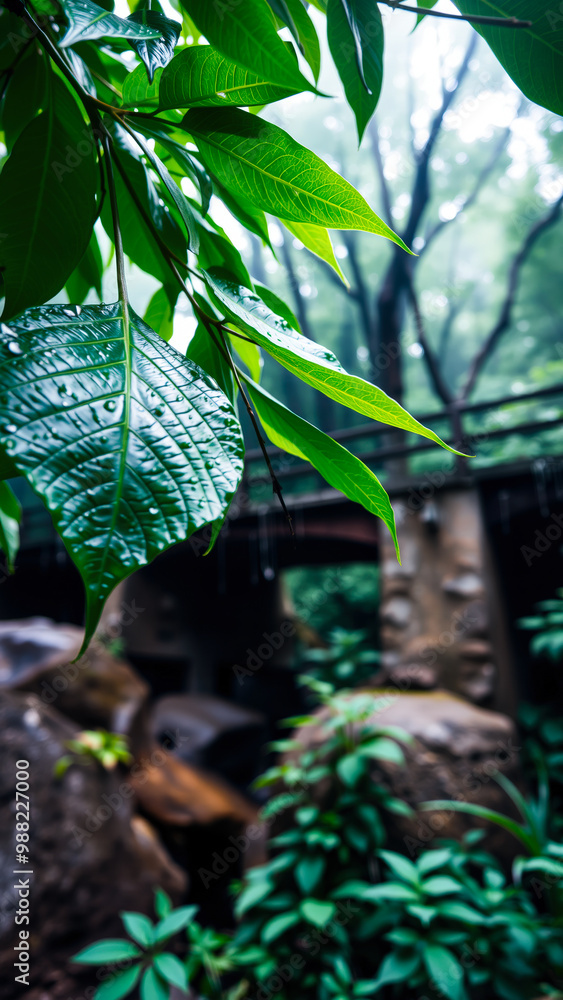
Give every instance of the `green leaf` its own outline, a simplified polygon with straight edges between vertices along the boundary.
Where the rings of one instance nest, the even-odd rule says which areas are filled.
[[[260,420],[271,442],[287,452],[310,462],[332,487],[339,490],[350,499],[359,503],[367,510],[383,519],[397,545],[394,513],[387,494],[377,478],[365,464],[326,434],[291,411],[255,383],[247,379],[251,396]],[[362,759],[358,757],[358,766],[363,773]],[[366,755],[365,748],[361,747],[361,754]],[[379,744],[392,742],[379,740]],[[396,744],[397,751],[402,755]]]
[[[402,750],[394,740],[382,737],[361,745],[361,751],[362,755],[375,759],[394,763],[400,766],[404,765],[405,761],[404,755]],[[393,526],[390,530],[395,540],[393,511],[389,503],[389,508],[392,518],[391,522]],[[380,487],[382,491],[384,487]]]
[[[90,241],[80,262],[64,284],[70,303],[82,304],[93,288],[96,292],[100,301],[102,300],[102,288],[103,262],[97,238],[93,231]]]
[[[187,990],[188,984],[186,970],[184,966],[178,958],[173,953],[163,953],[154,957],[154,966],[156,970],[167,982],[181,990]]]
[[[525,29],[475,24],[475,28],[487,42],[503,67],[516,84],[529,99],[559,115],[563,114],[563,21],[559,8],[542,0],[467,0],[453,0],[462,14],[515,18],[532,21],[532,27]]]
[[[194,905],[183,906],[173,911],[162,919],[157,925],[154,932],[154,938],[155,942],[160,942],[172,936],[189,925],[197,914],[198,907]]]
[[[391,882],[389,883],[382,883],[374,886],[370,886],[363,894],[363,898],[370,901],[375,902],[382,900],[394,900],[408,902],[416,902],[419,898],[419,894],[407,885]]]
[[[269,0],[270,5],[280,19],[288,26],[304,57],[313,71],[315,81],[318,81],[321,65],[321,56],[320,45],[316,30],[301,0]]]
[[[450,950],[436,944],[426,944],[423,953],[423,958],[429,975],[443,993],[451,1000],[460,1000],[464,995],[463,981],[464,977],[463,968]]]
[[[417,433],[453,451],[432,431],[421,424],[379,388],[358,377],[350,375],[344,370],[333,353],[297,333],[280,317],[271,312],[254,292],[223,277],[218,271],[204,272],[206,281],[228,315],[248,329],[251,337],[278,361],[304,381],[344,405],[371,418],[393,426]]]
[[[89,243],[96,212],[95,198],[98,182],[94,139],[66,85],[51,72],[46,109],[30,122],[20,135],[0,175],[0,213],[2,232],[0,243],[0,269],[3,275],[6,299],[3,316],[4,321],[32,304],[38,304],[53,297],[62,287],[82,258]]]
[[[458,881],[448,876],[438,876],[431,877],[422,883],[421,888],[427,894],[434,896],[440,896],[455,893],[462,891],[463,887]]]
[[[330,50],[343,85],[348,103],[355,114],[360,143],[366,127],[375,110],[380,95],[383,77],[383,60],[384,38],[383,26],[378,6],[371,0],[329,0],[327,10],[327,33]]]
[[[101,964],[112,963],[128,959],[139,957],[141,953],[138,947],[125,939],[107,939],[96,942],[82,950],[76,955],[72,957],[71,961],[80,964]]]
[[[463,903],[453,902],[448,902],[438,906],[438,912],[449,920],[459,920],[465,924],[474,925],[483,925],[486,920],[485,916],[473,908]]]
[[[326,859],[320,855],[316,857],[306,857],[301,859],[297,864],[295,868],[295,877],[298,884],[302,891],[307,894],[314,890],[320,881],[326,867]]]
[[[187,349],[187,357],[215,380],[230,401],[234,404],[236,396],[235,386],[232,372],[227,359],[221,351],[219,347],[203,324],[199,323]],[[216,334],[221,344],[220,335]]]
[[[153,82],[155,71],[159,68],[164,68],[173,57],[175,46],[181,31],[181,24],[165,16],[160,10],[146,9],[138,10],[128,16],[127,21],[144,25],[157,31],[161,37],[141,38],[131,41],[132,46],[145,65],[148,73],[149,82]]]
[[[176,288],[161,286],[154,294],[149,303],[144,316],[144,321],[166,341],[170,340],[173,334],[173,324],[175,308],[175,304],[178,294]]]
[[[198,108],[188,111],[181,124],[195,139],[205,164],[235,196],[241,195],[259,208],[285,221],[311,224],[327,228],[361,230],[384,236],[410,252],[403,242],[373,211],[359,192],[317,155],[297,142],[281,128],[239,109],[229,108],[207,110]]]
[[[144,65],[139,65],[126,76],[122,90],[123,105],[138,108],[158,107],[160,81],[163,73],[162,69],[156,68],[152,81],[148,79],[147,72]]]
[[[295,315],[288,305],[281,299],[270,289],[256,282],[253,286],[260,297],[270,310],[283,318],[296,331],[301,332],[299,323]]]
[[[349,288],[349,283],[341,268],[335,255],[330,236],[327,230],[321,227],[297,222],[290,222],[280,219],[283,224],[307,249],[332,267],[345,285]]]
[[[396,852],[385,850],[381,850],[378,852],[391,870],[402,879],[414,885],[418,885],[419,875],[416,866],[406,858]]]
[[[19,61],[4,81],[4,85],[7,89],[0,107],[0,127],[4,134],[3,139],[9,153],[24,128],[45,105],[45,97],[47,82],[47,73],[45,55],[38,47],[32,47]]]
[[[19,526],[21,519],[21,506],[9,485],[5,481],[0,481],[0,548],[5,555],[9,572],[13,573],[15,560],[19,548],[20,538]]]
[[[269,83],[243,67],[221,55],[210,46],[190,46],[177,54],[162,75],[159,94],[159,110],[206,106],[262,106],[295,94],[301,87],[291,89]]]
[[[140,992],[141,1000],[168,1000],[169,996],[169,990],[168,986],[157,973],[155,969],[151,967],[144,974],[141,983]]]
[[[140,913],[132,912],[122,912],[120,915],[127,933],[139,944],[144,947],[149,947],[153,941],[153,925],[151,920],[146,916]]]
[[[125,252],[138,267],[152,275],[164,285],[170,282],[172,273],[166,264],[161,250],[145,218],[149,220],[165,245],[178,256],[185,260],[187,245],[186,237],[170,213],[162,203],[159,191],[153,181],[133,141],[120,125],[112,125],[114,170],[119,210],[120,225]],[[107,197],[102,205],[101,221],[109,237],[113,239],[113,225],[109,201]]]
[[[155,911],[159,919],[162,919],[169,915],[172,910],[172,903],[169,896],[161,889],[157,888],[155,891]]]
[[[188,239],[188,248],[197,254],[199,247],[199,239],[193,212],[187,199],[181,189],[171,176],[167,168],[157,155],[147,144],[143,138],[137,132],[136,140],[147,159],[160,178],[177,209],[185,226]]]
[[[427,9],[432,9],[436,4],[438,0],[418,0],[417,6]],[[427,16],[423,13],[418,13],[417,15],[416,28],[420,23],[420,22]]]
[[[172,158],[185,176],[191,180],[200,192],[202,203],[201,211],[205,215],[208,209],[212,191],[212,186],[210,178],[197,161],[188,152],[185,146],[174,138],[175,132],[172,136],[167,133],[165,129],[156,127],[156,119],[155,124],[147,125],[146,120],[136,122],[136,126],[145,134],[157,140],[168,156]],[[184,136],[182,132],[176,134],[184,140]]]
[[[123,972],[118,973],[109,980],[103,983],[99,986],[94,995],[94,1000],[119,1000],[129,994],[137,983],[141,973],[141,965],[135,965]]]
[[[357,752],[352,752],[342,757],[337,761],[336,768],[336,772],[344,784],[349,787],[354,787],[357,782],[365,773],[365,766],[362,758]]]
[[[236,913],[239,918],[250,909],[251,909],[272,893],[274,886],[267,878],[256,883],[245,886],[242,892],[238,897],[235,905]]]
[[[261,934],[261,940],[267,945],[279,937],[299,921],[299,913],[292,911],[293,912],[283,913],[272,918],[264,925]]]
[[[233,4],[226,0],[220,0],[219,10],[208,0],[182,0],[182,5],[202,33],[215,49],[239,65],[256,74],[260,79],[299,91],[315,89],[300,72],[294,55],[278,35],[266,0],[246,0],[242,3]]]
[[[0,333],[0,369],[4,371],[0,401],[0,445],[46,504],[62,539],[84,580],[87,596],[86,643],[95,629],[104,601],[117,583],[162,551],[223,514],[237,486],[242,470],[242,444],[238,422],[225,396],[194,365],[169,346],[132,311],[127,319],[120,303],[101,306],[69,307],[51,306],[26,311],[10,328],[4,325]]]
[[[69,27],[59,43],[60,47],[67,47],[81,41],[96,39],[107,36],[131,39],[143,39],[155,38],[159,36],[159,31],[154,28],[141,24],[136,24],[107,11],[90,0],[59,0],[69,23]]]
[[[372,985],[374,997],[376,992],[384,986],[388,984],[401,982],[407,984],[411,975],[416,972],[420,964],[420,956],[416,953],[409,953],[405,955],[395,951],[386,956],[380,966],[376,980],[373,981]]]
[[[323,927],[331,920],[337,911],[336,905],[332,902],[310,898],[302,901],[300,905],[300,911],[303,918],[309,923],[317,927]]]
[[[474,803],[449,800],[434,800],[429,802],[421,803],[418,808],[425,811],[442,811],[442,810],[467,813],[496,824],[511,832],[532,854],[536,851],[536,839],[527,832],[523,826],[510,818],[500,813]]]
[[[417,862],[417,869],[420,874],[426,874],[446,864],[452,857],[452,851],[448,848],[444,849],[430,850],[423,852]]]

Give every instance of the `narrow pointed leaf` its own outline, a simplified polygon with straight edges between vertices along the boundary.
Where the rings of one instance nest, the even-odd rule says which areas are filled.
[[[295,222],[289,222],[283,219],[281,221],[292,234],[297,239],[311,252],[330,265],[335,271],[348,288],[350,284],[341,269],[335,254],[327,228]]]
[[[30,310],[0,332],[0,367],[3,391],[0,397],[0,445],[46,504],[61,537],[85,582],[87,601],[85,644],[94,631],[104,602],[117,583],[171,545],[186,538],[203,525],[221,516],[232,498],[242,471],[242,445],[238,421],[224,395],[198,368],[175,351],[131,311],[129,323],[119,303],[101,306],[67,307],[53,306]]]
[[[259,106],[273,102],[295,94],[297,90],[271,84],[217,52],[210,46],[191,46],[177,54],[162,75],[159,96],[159,110],[205,106],[222,106],[231,105],[243,107],[255,105]]]
[[[140,992],[141,1000],[169,1000],[169,987],[165,980],[163,980],[153,967],[146,969],[141,982]]]
[[[314,25],[301,0],[269,0],[270,5],[280,19],[288,26],[304,57],[313,71],[315,81],[318,81],[321,65],[321,53],[319,39]]]
[[[130,937],[143,947],[149,947],[153,942],[153,925],[150,919],[144,914],[133,912],[122,912],[120,915],[126,930]]]
[[[140,949],[131,942],[125,939],[104,939],[93,944],[87,947],[71,958],[72,962],[79,964],[103,964],[121,961],[138,957],[141,955]]]
[[[242,3],[221,2],[219,10],[208,0],[183,0],[183,6],[199,29],[215,49],[264,80],[296,90],[315,90],[299,70],[296,59],[277,33],[271,12],[265,0],[246,0]]]
[[[154,294],[150,301],[144,316],[144,321],[166,341],[170,341],[173,334],[173,325],[175,305],[178,297],[178,291],[176,287],[161,286]]]
[[[454,954],[448,949],[440,945],[431,943],[425,945],[423,956],[424,962],[429,975],[440,991],[451,1000],[461,1000],[466,995],[463,984],[464,980],[464,971]]]
[[[204,216],[207,212],[212,192],[212,185],[209,177],[201,166],[188,151],[182,142],[177,141],[178,138],[184,139],[182,132],[170,135],[165,129],[156,127],[157,118],[154,124],[147,125],[146,121],[136,123],[137,127],[146,135],[158,141],[169,156],[173,159],[184,175],[189,178],[200,191],[202,206],[201,210]]]
[[[191,109],[183,119],[182,126],[195,138],[205,164],[234,195],[240,194],[265,212],[269,212],[281,219],[329,228],[367,231],[388,238],[409,252],[402,240],[376,215],[359,192],[313,152],[298,143],[282,129],[239,109]]]
[[[157,10],[144,9],[135,11],[126,20],[157,30],[160,37],[132,39],[131,45],[145,64],[150,82],[152,83],[156,69],[165,67],[173,57],[175,46],[181,31],[181,24],[167,17]]]
[[[84,255],[90,239],[96,211],[95,199],[98,183],[94,139],[67,87],[51,73],[49,94],[46,109],[30,122],[20,135],[0,175],[0,212],[2,235],[0,242],[0,269],[3,275],[6,299],[3,318],[8,318],[24,310],[27,306],[40,303],[53,297],[63,286]],[[77,150],[86,148],[85,155]]]
[[[226,312],[247,329],[253,340],[268,351],[274,358],[304,381],[341,403],[356,411],[383,423],[419,434],[452,451],[433,431],[423,425],[380,389],[367,381],[347,373],[333,353],[296,332],[280,317],[271,312],[256,293],[225,278],[217,271],[205,272],[206,282]]]
[[[186,991],[188,986],[186,970],[181,961],[172,953],[164,953],[155,956],[154,965],[157,971],[167,982],[181,990]]]
[[[5,555],[9,572],[13,573],[15,560],[19,547],[20,536],[19,527],[21,519],[21,506],[9,485],[5,481],[0,481],[0,548]]]
[[[146,39],[159,37],[160,33],[157,29],[122,18],[105,10],[90,0],[59,0],[69,23],[69,27],[59,43],[62,47],[73,45],[79,42],[108,36],[131,39]]]
[[[329,0],[327,11],[327,31],[330,50],[344,87],[347,100],[355,115],[360,143],[368,122],[375,110],[381,90],[383,75],[383,53],[384,43],[383,26],[378,6],[371,0]]]
[[[344,493],[349,499],[361,503],[367,510],[383,519],[391,534],[398,551],[394,514],[387,493],[377,478],[365,464],[326,434],[288,409],[253,382],[248,379],[249,391],[261,422],[269,438],[274,445],[311,463],[330,485]]]
[[[137,983],[141,973],[141,965],[135,965],[130,968],[113,976],[108,980],[99,986],[94,995],[94,1000],[120,1000],[131,992]]]
[[[216,381],[219,386],[234,405],[236,395],[233,375],[227,360],[207,330],[201,322],[197,327],[186,352],[188,358]]]

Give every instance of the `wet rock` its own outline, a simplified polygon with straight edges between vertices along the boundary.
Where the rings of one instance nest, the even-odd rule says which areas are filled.
[[[16,831],[15,803],[16,761],[29,760],[31,814],[30,818],[29,867],[33,872],[30,893],[30,989],[25,997],[67,1000],[84,996],[84,983],[99,985],[94,970],[83,971],[67,962],[76,951],[98,938],[123,934],[118,911],[137,910],[153,915],[153,889],[160,885],[178,903],[186,891],[186,875],[173,863],[147,823],[131,822],[134,790],[125,772],[106,772],[95,762],[73,765],[60,780],[54,777],[54,764],[65,752],[64,742],[76,735],[76,726],[33,694],[18,692],[0,694],[1,771],[0,780],[0,842],[2,850],[0,933],[0,979],[4,984],[2,998],[22,997],[25,987],[14,982],[13,949],[18,928],[14,924],[18,896],[14,886]]]

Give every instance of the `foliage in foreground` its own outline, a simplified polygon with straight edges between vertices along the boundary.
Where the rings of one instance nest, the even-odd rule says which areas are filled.
[[[165,1000],[171,984],[185,990],[188,983],[209,1000],[270,1000],[354,1000],[361,997],[402,998],[425,993],[461,1000],[529,1000],[543,993],[554,997],[563,984],[563,851],[551,842],[554,826],[544,788],[537,795],[544,807],[543,840],[533,848],[522,838],[531,856],[517,858],[510,877],[482,846],[483,830],[471,829],[460,843],[442,839],[430,844],[415,858],[385,848],[385,811],[411,813],[407,806],[373,781],[370,764],[382,759],[401,767],[406,733],[372,725],[379,699],[363,694],[345,698],[329,686],[310,679],[306,682],[325,706],[320,745],[303,747],[294,739],[277,743],[276,748],[290,756],[261,780],[278,791],[265,810],[265,821],[276,823],[271,861],[250,870],[243,884],[235,887],[238,925],[234,935],[220,935],[193,922],[195,907],[183,907],[173,912],[162,893],[157,893],[158,926],[141,915],[123,914],[125,928],[134,941],[101,941],[78,954],[76,962],[107,965],[124,960],[134,963],[99,988],[95,1000],[115,1000],[129,993],[142,977],[141,1000]],[[187,941],[169,946],[168,939],[187,925]],[[539,810],[537,801],[517,802],[526,811]]]
[[[406,252],[408,248],[346,180],[280,128],[258,117],[262,106],[306,90],[318,94],[320,47],[314,22],[300,0],[211,4],[206,0],[180,0],[178,19],[165,16],[157,1],[134,3],[127,19],[112,13],[112,0],[14,0],[0,14],[1,131],[7,154],[0,177],[0,263],[4,300],[0,338],[0,475],[25,477],[50,511],[56,528],[84,580],[87,602],[85,644],[94,632],[105,600],[117,583],[171,545],[208,524],[213,545],[241,476],[244,450],[237,408],[239,399],[273,444],[312,463],[330,484],[383,519],[395,537],[394,516],[385,490],[367,466],[328,436],[286,408],[259,386],[261,349],[306,384],[366,416],[443,443],[374,385],[347,373],[332,353],[301,335],[294,317],[272,292],[254,284],[239,253],[214,219],[213,194],[249,230],[268,243],[267,214],[274,216],[309,249],[337,268],[327,229],[352,229],[384,236]],[[500,17],[487,20],[484,0],[458,0],[527,96],[559,112],[563,106],[559,87],[562,40],[537,0],[507,2]],[[383,28],[379,6],[353,0],[317,0],[314,6],[326,14],[329,46],[362,135],[382,87]],[[143,319],[135,312],[125,281],[125,256],[159,283]],[[187,296],[197,328],[185,358],[167,343],[179,294]],[[119,301],[103,303],[101,228],[114,246]],[[18,509],[6,486],[0,494],[4,544],[12,564]],[[533,26],[507,24],[510,13],[531,15]],[[44,304],[65,289],[70,305]]]

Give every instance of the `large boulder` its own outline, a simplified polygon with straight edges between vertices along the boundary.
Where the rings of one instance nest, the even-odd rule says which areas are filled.
[[[498,772],[518,783],[519,776],[517,736],[514,724],[507,716],[480,708],[446,691],[402,693],[394,691],[373,690],[374,712],[367,721],[366,725],[399,727],[413,738],[410,746],[404,745],[405,766],[384,762],[373,763],[373,777],[416,810],[424,802],[437,799],[455,800],[478,804],[512,816],[516,816],[513,803],[493,777]],[[448,810],[443,812],[420,811],[411,819],[389,813],[383,814],[389,845],[414,857],[438,837],[459,839],[469,828],[483,825],[487,832],[486,847],[507,863],[518,851],[519,843],[504,829],[463,813]],[[322,725],[328,716],[328,710],[323,708],[316,713],[315,721],[301,728],[296,737],[303,747],[320,747],[327,736]],[[366,691],[362,690],[348,697],[365,697]]]
[[[20,692],[0,693],[1,770],[0,775],[0,841],[3,859],[0,881],[0,979],[4,982],[2,998],[20,997],[55,1000],[82,995],[85,981],[97,985],[95,970],[84,973],[68,962],[70,957],[92,940],[123,933],[118,915],[121,910],[137,910],[153,915],[153,889],[160,885],[178,903],[186,891],[186,875],[172,862],[148,824],[132,817],[133,786],[125,773],[107,772],[95,762],[73,764],[62,778],[56,779],[53,766],[65,752],[65,741],[76,736],[77,727],[33,694]],[[17,761],[28,761],[30,778],[29,867],[32,871],[30,893],[30,990],[14,982],[14,947],[19,929],[15,923],[19,895],[14,885],[21,876],[12,874],[16,865],[16,765]]]

